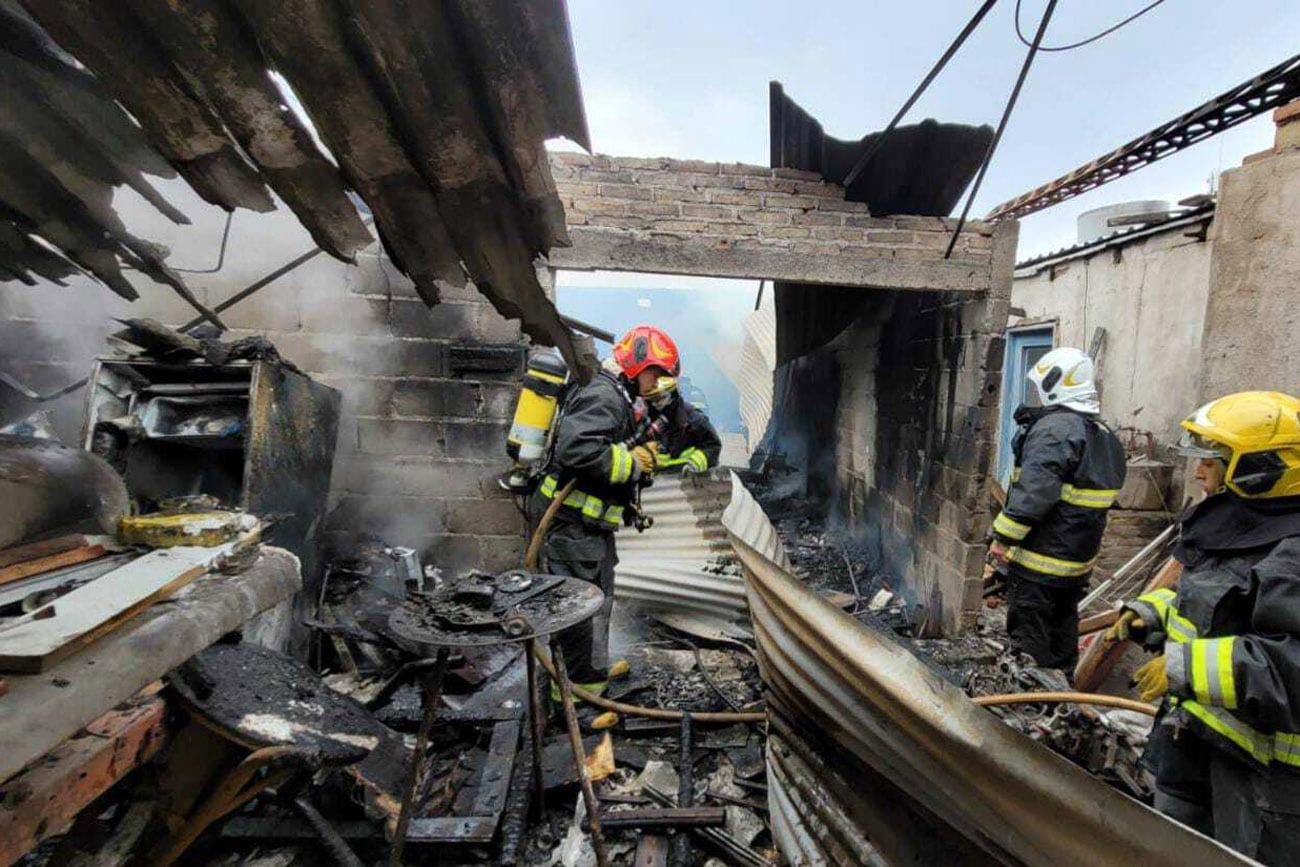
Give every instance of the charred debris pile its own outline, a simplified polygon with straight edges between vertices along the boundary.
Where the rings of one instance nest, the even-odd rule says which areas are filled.
[[[804,498],[800,472],[775,462],[763,473],[750,476],[745,482],[770,517],[799,577],[864,624],[890,636],[940,676],[973,697],[1030,692],[1057,692],[1075,689],[1059,670],[1038,668],[1031,657],[1011,651],[1007,638],[1004,607],[982,607],[974,633],[956,638],[926,637],[926,606],[910,601],[891,584],[891,577],[879,568],[871,544],[843,529],[843,522],[830,512],[824,499]],[[1149,771],[1138,764],[1152,723],[1148,717],[1132,711],[1065,704],[1013,704],[989,708],[1007,724],[1126,793],[1150,803],[1154,782]]]

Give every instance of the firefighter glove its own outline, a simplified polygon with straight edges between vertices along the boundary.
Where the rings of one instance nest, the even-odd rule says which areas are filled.
[[[1107,643],[1112,643],[1129,640],[1141,640],[1146,631],[1147,626],[1137,612],[1131,609],[1124,609],[1117,620],[1106,632],[1103,639]]]
[[[696,447],[691,447],[684,450],[678,457],[684,461],[681,471],[685,474],[702,473],[707,471],[708,467],[708,459],[706,454],[700,449]]]
[[[1156,656],[1133,672],[1133,683],[1136,687],[1140,698],[1147,702],[1155,702],[1164,696],[1169,690],[1169,684],[1166,669],[1166,658],[1163,653]]]
[[[640,469],[643,476],[652,476],[658,464],[658,444],[652,441],[643,445],[639,445],[632,449],[632,455]]]

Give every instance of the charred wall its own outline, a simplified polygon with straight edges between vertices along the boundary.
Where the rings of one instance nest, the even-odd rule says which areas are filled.
[[[825,498],[846,529],[878,553],[878,565],[911,603],[922,608],[932,630],[953,633],[972,623],[979,606],[985,530],[988,524],[987,489],[995,454],[996,421],[1016,226],[993,229],[993,290],[981,296],[950,292],[861,291],[868,293],[856,318],[825,346],[778,369],[777,415],[771,432],[792,461],[807,467],[807,493]]]
[[[321,254],[224,313],[231,339],[261,332],[304,372],[343,393],[325,539],[338,546],[367,533],[421,551],[424,562],[447,570],[515,567],[522,556],[522,523],[514,504],[497,489],[494,476],[504,468],[504,440],[526,349],[517,322],[504,319],[470,286],[444,289],[443,302],[430,310],[420,300],[411,281],[401,276],[376,244],[360,252],[353,266]],[[174,294],[132,274],[142,296],[130,304],[83,278],[70,278],[67,286],[0,283],[0,369],[39,391],[50,392],[90,373],[91,359],[110,350],[104,339],[120,327],[112,318],[150,316],[174,326],[189,320],[193,313]],[[127,222],[168,243],[174,267],[211,272],[186,274],[188,281],[203,302],[214,305],[312,247],[311,239],[289,212],[234,215],[224,260],[214,272],[226,215],[203,206],[186,189],[167,190],[195,221],[187,228],[154,221],[144,204],[129,199],[119,206]],[[86,401],[84,388],[46,406],[63,441],[76,444]]]

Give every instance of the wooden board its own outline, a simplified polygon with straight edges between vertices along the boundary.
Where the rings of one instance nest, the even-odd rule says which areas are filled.
[[[63,568],[103,557],[107,552],[103,545],[89,545],[19,563],[0,569],[0,586]]]
[[[154,689],[147,688],[126,704],[106,713],[86,726],[85,733],[62,743],[7,782],[0,808],[0,864],[8,865],[20,858],[44,838],[58,833],[86,807],[130,772],[153,757],[167,741],[166,706]]]
[[[28,614],[24,622],[0,627],[0,671],[40,672],[61,658],[92,642],[159,600],[169,596],[204,573],[233,547],[233,543],[211,548],[180,547],[156,550],[79,588]]]
[[[1107,629],[1117,621],[1121,613],[1121,608],[1116,608],[1080,619],[1077,633],[1081,636]]]
[[[42,673],[6,675],[11,692],[0,701],[0,780],[7,778],[104,713],[262,611],[288,599],[302,586],[297,559],[291,553],[272,547],[262,547],[260,559],[246,571],[236,575],[210,574],[201,577],[166,604],[153,606],[94,643],[67,656]]]
[[[1075,688],[1081,691],[1094,692],[1123,656],[1127,642],[1106,643],[1101,635],[1095,635],[1084,651],[1076,667],[1075,678]],[[1143,594],[1159,589],[1174,587],[1182,572],[1182,564],[1170,557],[1143,590]]]
[[[84,535],[74,534],[36,542],[13,546],[0,550],[0,570],[13,565],[83,547],[91,543]]]

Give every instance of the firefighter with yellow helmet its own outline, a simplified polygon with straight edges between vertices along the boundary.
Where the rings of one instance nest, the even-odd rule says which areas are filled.
[[[1300,859],[1300,399],[1282,393],[1256,391],[1232,394],[1206,404],[1184,421],[1179,451],[1196,460],[1196,477],[1207,496],[1183,515],[1174,557],[1185,567],[1176,589],[1158,590],[1127,603],[1124,614],[1106,636],[1109,641],[1133,639],[1159,654],[1134,673],[1140,694],[1148,701],[1164,698],[1146,756],[1156,775],[1156,808],[1259,862],[1290,865]]]

